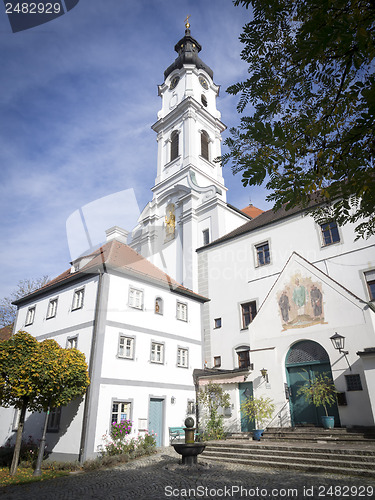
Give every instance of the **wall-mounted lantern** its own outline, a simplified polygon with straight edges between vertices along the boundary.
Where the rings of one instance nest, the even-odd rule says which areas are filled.
[[[349,352],[346,350],[344,350],[345,342],[345,337],[335,332],[336,333],[332,336],[330,338],[334,348],[344,355],[347,362],[350,370],[351,370],[351,367],[347,358],[347,356]]]
[[[266,380],[267,384],[269,382],[268,377],[268,373],[267,369],[264,368],[260,370],[262,377]]]

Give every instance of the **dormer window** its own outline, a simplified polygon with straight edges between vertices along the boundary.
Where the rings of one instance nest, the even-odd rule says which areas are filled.
[[[201,156],[208,161],[209,161],[209,137],[206,131],[202,131],[201,134]]]
[[[173,131],[171,135],[171,154],[170,161],[172,161],[176,159],[179,155],[179,142],[178,133],[177,131]]]

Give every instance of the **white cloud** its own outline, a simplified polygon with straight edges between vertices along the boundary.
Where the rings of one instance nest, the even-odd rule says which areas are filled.
[[[69,13],[52,22],[25,32],[11,33],[5,16],[0,17],[0,34],[2,45],[2,70],[0,74],[0,202],[0,224],[3,245],[0,251],[2,279],[0,297],[8,294],[17,281],[25,277],[37,277],[46,273],[52,276],[66,269],[70,258],[65,229],[66,219],[78,208],[123,189],[134,188],[140,209],[149,201],[156,174],[157,147],[155,133],[149,128],[156,121],[161,102],[157,94],[157,84],[162,83],[164,70],[175,60],[174,44],[184,35],[184,18],[190,13],[191,33],[203,46],[200,57],[213,68],[215,83],[222,85],[218,105],[224,122],[231,126],[240,120],[235,110],[236,98],[224,93],[227,86],[245,77],[247,68],[239,57],[241,46],[238,40],[242,25],[248,20],[249,11],[234,7],[229,0],[126,0],[82,0]],[[230,188],[227,199],[237,207],[248,204],[250,190],[243,190],[238,176],[234,179],[227,168],[225,172]]]

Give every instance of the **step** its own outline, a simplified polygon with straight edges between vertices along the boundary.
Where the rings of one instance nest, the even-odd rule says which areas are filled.
[[[277,453],[291,452],[295,453],[306,452],[306,447],[289,445],[289,444],[258,441],[237,442],[229,441],[210,441],[206,449],[217,449],[226,448],[238,450],[243,450],[247,453],[262,451],[267,450]],[[365,449],[356,447],[337,447],[339,446],[331,447],[321,446],[314,444],[308,450],[309,453],[321,453],[339,455],[355,455],[375,457],[375,448],[372,444]]]
[[[342,461],[349,460],[347,461],[362,463],[362,462],[375,463],[375,453],[366,454],[352,453],[331,453],[326,450],[313,451],[287,450],[264,449],[250,450],[244,448],[222,447],[211,447],[207,446],[204,453],[221,455],[224,454],[230,454],[235,456],[264,457],[270,458],[283,456],[288,459],[291,458],[298,458],[302,460],[331,460]]]
[[[222,458],[246,460],[255,463],[272,462],[272,464],[282,459],[283,463],[294,463],[297,459],[299,464],[312,465],[318,462],[321,465],[325,465],[331,468],[333,467],[360,468],[358,469],[367,468],[375,469],[375,457],[364,457],[356,456],[352,457],[346,456],[341,456],[340,459],[336,456],[328,457],[324,455],[309,455],[307,452],[304,457],[300,454],[293,454],[293,453],[278,455],[273,455],[265,453],[261,453],[251,456],[245,453],[239,453],[232,451],[205,450],[203,456],[207,457],[216,458],[214,457]]]
[[[310,442],[327,441],[360,442],[371,443],[372,441],[375,445],[375,434],[372,428],[367,430],[351,428],[351,429],[344,428],[326,429],[314,427],[297,427],[292,428],[270,428],[265,430],[263,434],[262,440],[273,441]],[[247,440],[252,439],[252,432],[247,432],[245,433],[234,433],[229,436],[230,439],[243,440]]]
[[[213,461],[262,467],[289,468],[309,472],[329,473],[333,471],[338,474],[357,475],[375,478],[375,446],[368,449],[362,449],[346,447],[324,447],[313,444],[308,449],[291,445],[250,441],[218,441],[209,442],[201,458]]]
[[[287,462],[283,461],[261,462],[257,459],[253,459],[235,458],[236,459],[207,456],[204,451],[202,458],[209,461],[238,464],[249,465],[260,467],[270,467],[284,469],[291,469],[306,472],[325,474],[335,474],[354,476],[364,476],[367,478],[375,478],[375,472],[373,468],[364,468],[360,469],[335,466],[334,472],[331,467],[331,469],[323,465],[311,464],[302,464],[298,462]]]

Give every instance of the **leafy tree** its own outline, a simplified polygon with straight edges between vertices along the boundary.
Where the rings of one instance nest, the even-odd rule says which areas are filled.
[[[42,277],[37,279],[25,279],[18,282],[17,287],[9,296],[4,298],[0,300],[0,326],[6,327],[13,324],[16,317],[17,307],[11,303],[29,294],[45,285],[49,280],[48,276],[46,275]]]
[[[259,0],[233,0],[236,6],[252,7],[253,17],[244,27],[240,39],[243,44],[241,58],[249,64],[249,78],[226,89],[231,94],[240,95],[238,111],[242,113],[247,105],[251,106],[251,116],[243,116],[238,127],[231,129],[231,135],[226,141],[230,151],[223,156],[223,164],[231,160],[234,173],[242,171],[242,185],[265,185],[271,192],[266,199],[274,202],[274,210],[285,204],[287,210],[295,206],[308,207],[313,192],[320,190],[320,206],[312,213],[319,222],[334,219],[341,225],[347,222],[359,223],[356,227],[357,237],[367,237],[375,233],[375,172],[374,168],[375,134],[375,4],[369,0],[273,0],[266,2]]]
[[[64,406],[77,397],[84,394],[89,383],[88,371],[84,354],[76,349],[62,349],[55,340],[49,339],[39,342],[27,332],[19,331],[10,339],[0,343],[0,405],[7,407],[14,407],[20,410],[20,418],[17,432],[15,448],[11,468],[11,475],[16,474],[26,411],[46,411],[50,408]]]
[[[205,427],[204,439],[220,439],[224,437],[223,415],[219,415],[219,408],[228,408],[230,405],[230,397],[228,393],[224,391],[222,387],[218,384],[210,382],[198,391],[198,401],[203,407],[208,417]]]
[[[328,374],[324,373],[322,374],[316,374],[314,381],[309,381],[298,390],[297,394],[302,394],[305,398],[307,402],[312,402],[315,407],[323,406],[325,411],[325,415],[328,416],[328,412],[327,407],[334,406],[337,402],[337,396],[338,392],[335,387],[334,383],[331,377]]]
[[[241,409],[244,415],[250,421],[255,421],[256,429],[262,429],[266,421],[271,418],[275,410],[275,406],[273,402],[270,398],[262,396],[255,398],[252,396],[245,399],[241,405]]]

